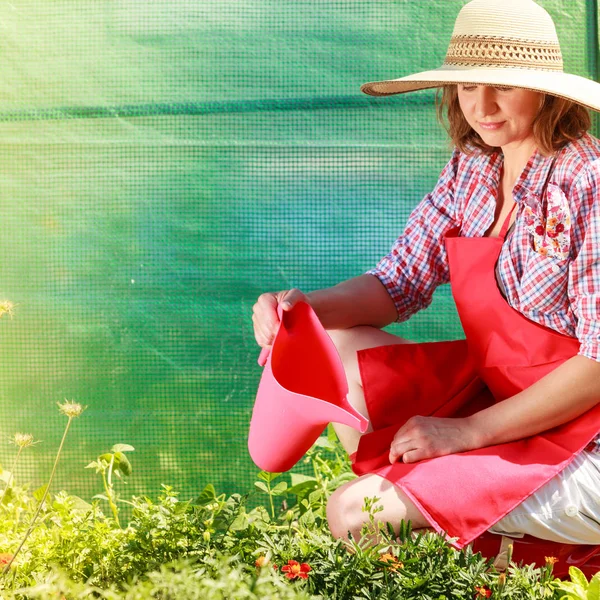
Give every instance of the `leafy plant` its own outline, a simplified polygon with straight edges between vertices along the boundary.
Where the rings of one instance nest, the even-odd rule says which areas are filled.
[[[132,471],[132,466],[124,452],[134,452],[133,446],[126,444],[117,444],[112,447],[110,452],[102,454],[98,458],[87,465],[86,468],[95,468],[97,473],[101,474],[105,495],[96,495],[95,498],[106,500],[108,503],[116,523],[119,528],[121,527],[119,520],[119,510],[117,504],[119,500],[118,496],[114,489],[113,476],[120,478],[131,475]]]
[[[4,568],[3,573],[6,574],[9,570],[17,556],[20,552],[31,533],[46,499],[51,485],[56,472],[61,453],[69,430],[72,422],[76,418],[80,416],[84,409],[80,404],[65,400],[63,404],[57,403],[61,413],[68,417],[68,419],[55,459],[48,483],[44,488],[35,513],[32,518],[29,527],[19,545],[10,559]]]
[[[600,573],[595,574],[589,582],[581,570],[576,567],[570,567],[569,572],[571,581],[567,582],[565,581],[558,583],[559,590],[565,593],[560,596],[560,600],[600,600]]]
[[[0,580],[2,600],[99,598],[108,600],[177,599],[227,600],[232,599],[313,600],[330,599],[397,600],[451,600],[481,598],[519,600],[597,597],[564,595],[585,587],[574,570],[572,588],[553,579],[551,563],[539,568],[511,564],[507,573],[496,573],[489,561],[468,549],[457,551],[438,534],[413,532],[409,523],[383,526],[375,519],[380,504],[375,497],[366,501],[367,522],[361,540],[334,540],[326,525],[325,508],[329,495],[340,483],[354,477],[340,445],[331,436],[322,438],[310,452],[305,465],[313,469],[311,474],[292,474],[289,485],[282,474],[259,473],[253,494],[219,494],[210,483],[192,500],[181,500],[175,490],[165,484],[156,499],[140,495],[121,500],[114,489],[116,479],[128,476],[132,470],[127,454],[134,448],[120,443],[88,465],[102,475],[104,493],[90,504],[63,491],[51,497],[47,487],[31,492],[27,487],[11,484],[0,507],[0,563],[8,561],[1,550],[13,548],[37,517],[38,525],[30,530],[28,543]],[[131,505],[131,519],[120,525],[115,507],[126,501]],[[248,506],[260,495],[267,505]],[[588,595],[597,583],[595,577],[585,590]],[[103,514],[104,501],[111,509]]]

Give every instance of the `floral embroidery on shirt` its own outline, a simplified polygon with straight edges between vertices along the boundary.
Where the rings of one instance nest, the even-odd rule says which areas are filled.
[[[536,196],[527,195],[524,201],[524,213],[526,228],[532,237],[534,250],[541,255],[561,259],[569,258],[570,248],[570,239],[571,219],[568,200],[562,191],[557,185],[550,183],[547,188],[546,198],[547,202],[546,215],[542,214],[542,206]]]

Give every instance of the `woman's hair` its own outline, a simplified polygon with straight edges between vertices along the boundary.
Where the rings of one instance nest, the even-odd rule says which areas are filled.
[[[533,123],[533,134],[539,150],[542,154],[549,156],[570,142],[583,136],[591,128],[591,120],[589,112],[585,107],[566,99],[544,94],[544,100],[539,112]],[[439,94],[436,98],[438,117],[446,129],[453,143],[461,152],[470,153],[478,148],[488,155],[499,150],[494,148],[486,144],[479,135],[471,127],[466,120],[459,105],[457,85],[447,85],[443,87],[440,101]]]

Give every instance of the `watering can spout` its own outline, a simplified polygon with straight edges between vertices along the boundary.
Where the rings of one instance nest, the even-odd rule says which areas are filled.
[[[298,462],[320,435],[328,423],[333,422],[346,425],[364,433],[368,426],[368,420],[351,406],[347,399],[348,386],[341,360],[333,343],[323,328],[312,308],[306,302],[299,302],[290,311],[280,312],[280,325],[270,352],[263,349],[258,361],[265,363],[253,411],[248,442],[250,454],[257,466],[265,471],[278,472],[289,470]]]

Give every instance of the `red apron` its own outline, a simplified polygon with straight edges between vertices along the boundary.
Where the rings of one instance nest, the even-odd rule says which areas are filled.
[[[578,353],[580,342],[530,321],[509,306],[499,291],[495,276],[495,266],[508,228],[509,216],[498,238],[472,238],[453,235],[446,238],[452,291],[467,340],[422,344],[402,344],[359,351],[358,357],[364,392],[374,431],[362,436],[353,466],[358,475],[370,473],[378,474],[403,490],[437,531],[447,533],[459,549],[488,529],[563,469],[600,432],[600,404],[579,417],[561,426],[526,439],[408,464],[401,463],[389,464],[388,456],[391,442],[400,425],[411,415],[464,416],[518,393]]]

